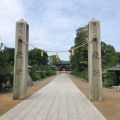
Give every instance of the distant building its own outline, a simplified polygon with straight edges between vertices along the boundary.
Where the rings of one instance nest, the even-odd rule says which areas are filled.
[[[60,63],[58,63],[58,70],[61,71],[69,71],[70,70],[69,61],[63,61]]]
[[[120,65],[118,65],[113,67],[109,69],[108,68],[108,72],[115,72],[116,73],[116,77],[117,83],[119,83],[120,85]]]

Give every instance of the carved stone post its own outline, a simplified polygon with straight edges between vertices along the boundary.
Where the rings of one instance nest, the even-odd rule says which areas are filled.
[[[88,25],[89,37],[89,41],[92,41],[88,43],[88,65],[89,81],[89,99],[92,101],[101,101],[102,99],[102,79],[101,64],[101,49],[100,34],[100,21],[98,21],[98,20],[94,18],[90,20]]]
[[[13,92],[13,99],[16,100],[21,100],[26,99],[27,95],[27,88],[28,72],[28,45],[25,42],[27,42],[28,42],[29,27],[27,23],[22,19],[16,23],[16,34],[15,49],[14,67],[14,77]],[[23,42],[22,40],[26,41],[24,42]]]

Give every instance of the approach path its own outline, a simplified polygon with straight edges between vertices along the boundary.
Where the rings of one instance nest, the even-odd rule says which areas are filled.
[[[66,73],[63,73],[58,76],[50,83],[34,94],[27,99],[22,102],[6,113],[0,117],[0,120],[105,120],[105,118],[103,116],[93,105],[82,93],[75,85],[71,80]]]

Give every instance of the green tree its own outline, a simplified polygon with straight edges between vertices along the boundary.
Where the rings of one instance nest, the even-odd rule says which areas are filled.
[[[50,56],[49,57],[49,64],[52,65],[56,65],[56,67],[59,63],[63,62],[58,58],[57,60],[56,55],[52,55]]]
[[[72,69],[76,69],[76,71],[83,71],[87,68],[88,54],[87,45],[83,47],[81,47],[79,48],[74,50],[74,56],[71,55],[70,58],[70,64],[72,68]],[[87,26],[80,28],[77,30],[76,31],[76,37],[74,41],[74,46],[70,48],[74,48],[82,45],[87,41],[88,38],[87,31],[86,27],[87,29]]]
[[[9,60],[10,56],[9,58],[9,53],[7,49],[9,48],[2,48],[2,46],[1,44],[0,51],[0,85],[3,83],[7,83],[5,82],[10,81],[12,84],[13,78],[13,66],[10,62]]]
[[[8,63],[12,65],[14,65],[14,53],[15,49],[13,48],[8,48],[8,47],[4,50],[7,52],[8,56],[7,55],[8,61]]]
[[[70,63],[71,67],[73,70],[73,74],[81,77],[87,79],[87,73],[88,69],[87,71],[88,63],[87,65],[88,57],[88,50],[87,46],[89,45],[85,45],[85,46],[78,48],[74,50],[74,56],[71,55],[70,58]],[[116,52],[113,46],[109,45],[105,44],[107,43],[101,42],[101,53],[102,63],[102,67],[103,69],[107,69],[120,63],[120,52]],[[74,46],[70,48],[75,48],[82,45],[86,42],[87,42],[88,36],[88,32],[86,28],[88,27],[86,25],[85,27],[79,28],[76,32],[76,37],[74,41]]]
[[[101,52],[102,64],[102,68],[105,69],[109,68],[116,65],[118,61],[118,59],[116,55],[117,54],[113,46],[109,45],[105,44],[107,43],[101,42]]]
[[[41,54],[41,50],[39,49],[33,48],[35,49],[30,50],[28,55],[29,63],[30,67],[31,66],[35,64],[42,66],[43,66],[47,65],[48,61],[48,56],[46,52],[45,51],[42,57]]]
[[[119,64],[120,66],[120,52],[116,52],[116,54],[117,62],[116,60],[117,64]]]

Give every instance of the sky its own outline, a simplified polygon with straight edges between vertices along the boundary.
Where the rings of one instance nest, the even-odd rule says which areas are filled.
[[[46,50],[55,50],[53,51],[69,50],[74,44],[74,40],[76,36],[76,30],[81,27],[83,27],[88,24],[89,21],[94,17],[100,21],[101,41],[103,41],[107,44],[114,46],[115,50],[120,53],[120,23],[119,25],[120,19],[120,0],[67,0],[0,0],[0,43],[4,43],[4,46],[15,48],[15,36],[16,22],[20,20],[20,19],[24,19],[27,23],[29,26],[29,43],[34,46],[41,49]],[[69,60],[69,52],[58,53],[60,59],[65,61]],[[48,53],[48,55],[55,55],[55,53]],[[29,46],[29,49],[33,49],[33,48]]]

